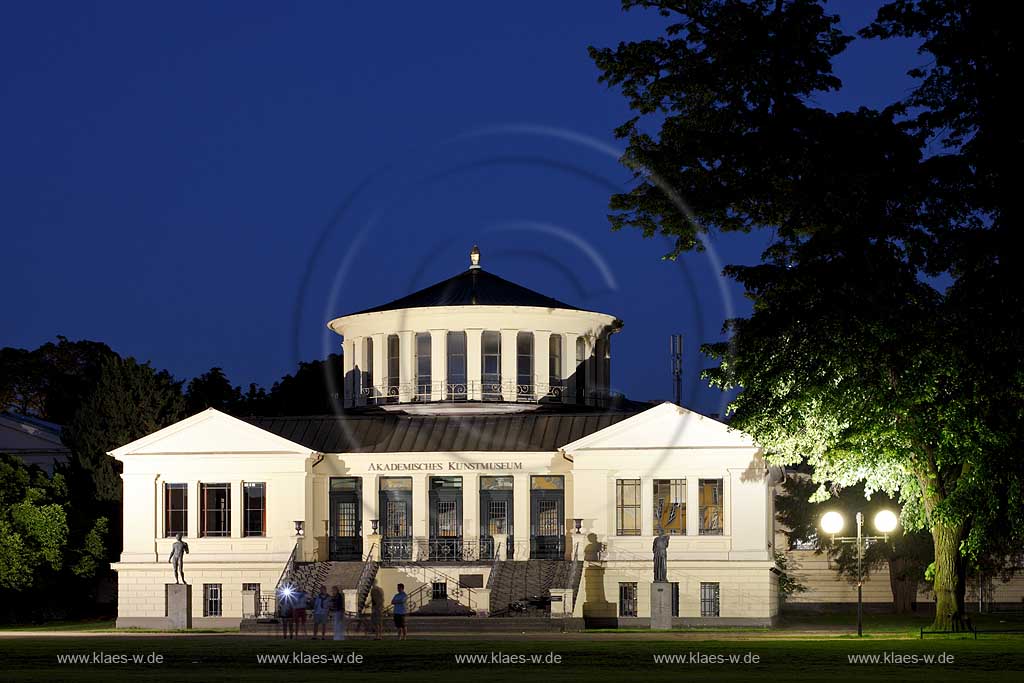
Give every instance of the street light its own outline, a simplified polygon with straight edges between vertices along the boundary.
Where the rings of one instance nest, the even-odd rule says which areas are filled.
[[[863,556],[869,542],[879,540],[888,541],[888,534],[898,526],[898,518],[892,511],[883,509],[877,513],[874,519],[875,528],[884,536],[863,536],[863,513],[856,512],[857,535],[850,537],[834,536],[845,527],[845,520],[841,513],[834,511],[829,511],[822,516],[820,526],[823,531],[831,536],[833,541],[856,544],[857,560],[857,581],[858,595],[857,618],[857,630],[858,636],[862,636],[863,632],[862,625],[863,608],[862,597],[863,575]]]

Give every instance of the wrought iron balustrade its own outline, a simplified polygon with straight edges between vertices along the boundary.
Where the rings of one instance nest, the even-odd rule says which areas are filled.
[[[400,402],[419,402],[502,401],[525,402],[529,403],[544,402],[562,402],[566,389],[564,383],[521,384],[511,381],[476,381],[456,383],[441,382],[388,384],[365,386],[360,389],[360,395],[370,406]]]

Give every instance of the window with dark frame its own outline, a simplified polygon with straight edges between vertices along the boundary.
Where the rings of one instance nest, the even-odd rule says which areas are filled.
[[[466,354],[467,342],[466,332],[447,332],[447,388],[448,400],[461,401],[467,400],[467,358]]]
[[[698,488],[699,492],[699,535],[722,535],[724,527],[724,510],[722,493],[723,485],[723,479],[700,479]]]
[[[637,582],[619,582],[619,617],[637,617]]]
[[[432,600],[447,600],[447,582],[432,582]]]
[[[266,482],[243,482],[243,536],[266,536]]]
[[[671,617],[679,617],[679,582],[670,582],[671,590]]]
[[[200,488],[201,510],[200,516],[202,537],[223,537],[230,536],[231,532],[230,507],[231,487],[230,483],[213,483],[209,484],[201,483]]]
[[[399,397],[400,379],[400,341],[398,336],[393,334],[387,337],[387,347],[386,351],[387,365],[387,395],[385,399],[386,402],[397,402]]]
[[[415,398],[420,401],[431,401],[432,376],[431,337],[429,332],[422,333],[416,333],[414,338],[416,383]]]
[[[165,493],[165,537],[173,537],[180,533],[184,536],[188,536],[187,517],[187,483],[164,483]]]
[[[549,396],[555,400],[561,400],[562,374],[562,335],[558,334],[552,334],[549,338],[549,366],[548,370],[549,378]]]
[[[532,332],[519,331],[517,335],[517,400],[532,400],[535,394],[534,379],[534,336]]]
[[[577,338],[575,355],[576,359],[575,381],[576,397],[576,403],[584,403],[587,395],[586,356],[586,343],[583,337]]]
[[[656,533],[660,527],[669,535],[686,535],[686,479],[655,479],[653,483],[654,503],[654,529]]]
[[[362,388],[367,399],[372,399],[374,395],[373,377],[374,351],[373,339],[369,336],[365,341],[365,362],[361,374]]]
[[[720,584],[716,582],[710,582],[706,583],[702,582],[700,585],[700,608],[702,617],[718,617],[720,612]]]
[[[502,400],[501,373],[501,336],[499,331],[483,331],[481,338],[481,364],[482,400],[497,401]]]
[[[222,616],[222,584],[203,584],[203,617],[218,617]]]
[[[640,491],[641,479],[617,479],[616,484],[616,536],[637,536],[641,535],[640,514]]]

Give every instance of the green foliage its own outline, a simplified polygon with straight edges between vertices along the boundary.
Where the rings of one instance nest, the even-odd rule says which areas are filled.
[[[185,395],[187,414],[194,414],[209,408],[213,408],[233,415],[240,409],[243,399],[240,388],[231,385],[222,368],[214,367],[209,371],[193,379],[188,383]]]
[[[68,535],[68,526],[65,508],[66,490],[63,479],[59,474],[50,479],[38,468],[28,469],[17,457],[0,454],[0,564],[0,588],[22,590],[33,586],[47,575],[45,570],[57,571],[62,568],[64,550]]]
[[[778,585],[780,602],[783,602],[792,595],[806,591],[807,587],[801,583],[790,573],[789,560],[785,552],[775,550],[773,554],[776,569],[778,573]]]
[[[82,548],[78,553],[78,559],[72,567],[73,573],[80,578],[87,579],[96,576],[107,555],[106,539],[110,533],[109,520],[105,517],[99,517],[84,537]]]
[[[66,426],[63,436],[65,442],[72,451],[72,472],[77,478],[89,480],[94,488],[94,500],[111,502],[120,500],[120,479],[113,460],[107,452],[160,429],[184,417],[184,401],[179,386],[166,371],[156,371],[147,363],[141,364],[133,359],[110,358],[103,363],[95,391],[84,400],[71,423]]]

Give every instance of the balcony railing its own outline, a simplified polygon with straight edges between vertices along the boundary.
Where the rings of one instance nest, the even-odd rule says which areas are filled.
[[[448,538],[400,537],[384,537],[381,542],[381,561],[385,563],[412,562],[430,562],[451,563],[489,561],[493,559],[493,544],[481,543],[477,538],[467,539],[459,537]]]
[[[371,405],[405,402],[430,402],[436,400],[449,402],[472,401],[511,401],[531,403],[561,402],[566,389],[564,383],[524,384],[500,380],[498,381],[477,381],[461,383],[440,382],[391,384],[362,387],[359,394]]]

